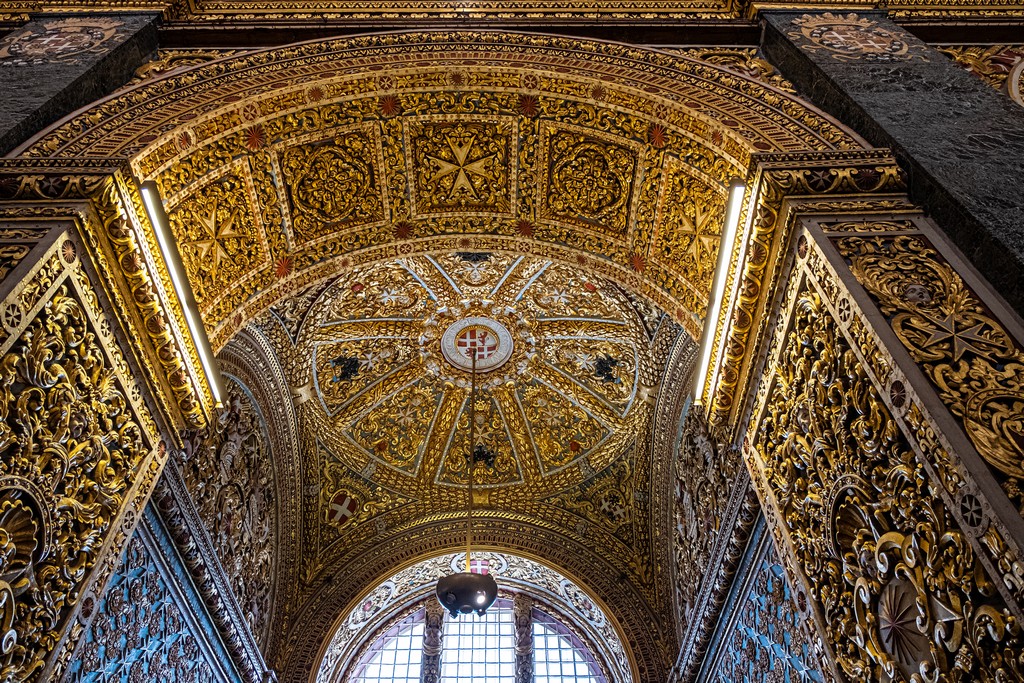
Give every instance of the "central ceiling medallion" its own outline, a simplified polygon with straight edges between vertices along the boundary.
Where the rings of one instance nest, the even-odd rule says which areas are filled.
[[[497,369],[511,358],[513,347],[512,336],[506,327],[493,319],[485,317],[468,317],[457,321],[450,325],[441,337],[441,350],[444,357],[450,364],[459,369],[472,372],[473,368],[473,354],[476,353],[476,372],[487,372]]]

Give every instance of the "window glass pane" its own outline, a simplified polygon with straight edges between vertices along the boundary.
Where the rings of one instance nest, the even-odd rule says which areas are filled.
[[[533,614],[534,620],[533,627],[535,658],[535,668],[534,683],[605,683],[606,680],[593,656],[582,642],[557,620],[539,609],[534,609]]]
[[[418,683],[421,675],[422,641],[424,631],[423,612],[419,611],[403,620],[379,636],[377,640],[365,653],[362,661],[356,668],[356,673],[350,680],[355,683]]]
[[[457,618],[445,617],[440,682],[445,683],[514,683],[515,678],[514,629],[511,609],[498,603],[483,615],[462,615]]]

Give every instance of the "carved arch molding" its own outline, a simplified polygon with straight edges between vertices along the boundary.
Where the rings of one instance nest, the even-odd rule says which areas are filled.
[[[737,177],[767,188],[748,203],[753,242],[732,282],[744,283],[743,298],[727,310],[741,322],[720,338],[723,385],[710,419],[722,430],[740,398],[766,304],[783,278],[781,255],[790,236],[781,207],[788,196],[902,192],[893,162],[793,95],[698,60],[606,43],[494,33],[409,34],[312,43],[236,56],[141,83],[40,134],[3,165],[0,201],[21,209],[50,202],[101,202],[110,221],[84,221],[81,227],[100,282],[123,307],[113,306],[110,323],[140,341],[145,387],[168,426],[202,426],[210,401],[194,378],[197,359],[185,341],[179,308],[166,297],[167,277],[129,176],[158,181],[212,342],[241,365],[249,354],[270,365],[255,328],[238,333],[271,308],[326,280],[365,266],[420,255],[462,252],[524,254],[570,265],[651,302],[682,330],[676,360],[692,363],[692,341],[702,332],[728,182]],[[636,658],[640,680],[663,680],[677,654],[680,638],[672,612],[672,462],[652,455],[676,431],[686,367],[673,365],[649,398],[657,421],[647,425],[635,453],[648,470],[638,490],[649,502],[643,537],[629,567],[602,557],[567,527],[496,514],[483,521],[482,543],[539,557],[589,585],[609,606]],[[268,655],[289,682],[306,680],[335,619],[372,584],[401,564],[458,546],[459,529],[451,515],[378,531],[370,524],[361,543],[374,552],[344,557],[344,566],[289,569],[305,594],[293,605],[279,583]],[[277,500],[279,549],[306,539],[304,491]],[[796,182],[771,184],[752,170],[774,161],[807,170]],[[299,445],[290,442],[280,456],[295,469],[277,473],[278,492],[303,481]],[[286,429],[271,426],[268,439],[285,442]],[[154,306],[163,307],[160,325],[152,324]],[[264,405],[263,413],[273,424],[277,410]],[[181,449],[176,432],[166,440]]]

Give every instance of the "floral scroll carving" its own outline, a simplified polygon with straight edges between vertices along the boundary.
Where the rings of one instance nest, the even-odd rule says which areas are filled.
[[[820,610],[820,627],[831,644],[838,668],[851,680],[960,681],[1004,681],[1024,679],[1024,646],[1018,621],[1007,610],[964,534],[959,530],[869,378],[863,365],[817,293],[806,289],[796,299],[793,316],[753,445],[763,462],[763,474],[785,528],[796,561]]]
[[[746,593],[738,596],[737,617],[730,630],[721,635],[724,651],[715,671],[709,680],[715,683],[727,683],[731,681],[804,681],[808,683],[819,683],[824,680],[821,665],[813,648],[800,625],[802,618],[796,596],[791,589],[770,538],[763,538],[762,542],[753,548],[756,562],[750,568],[753,575]]]
[[[222,680],[215,676],[171,591],[154,558],[138,533],[128,544],[123,561],[98,605],[96,616],[84,636],[84,643],[78,657],[69,670],[63,683],[84,683],[97,680],[158,681],[174,681],[182,683],[197,683]]]
[[[851,271],[878,304],[899,339],[935,387],[941,399],[958,418],[977,451],[994,470],[1017,509],[1024,512],[1024,425],[1020,416],[1024,413],[1024,351],[956,272],[922,236],[849,237],[837,240],[837,247],[850,262]]]
[[[255,637],[262,643],[270,611],[273,589],[275,509],[273,473],[271,467],[269,441],[263,416],[252,397],[238,382],[229,378],[227,407],[211,430],[195,434],[186,445],[182,465],[182,475],[231,585],[233,592]]]
[[[0,529],[0,681],[39,681],[50,652],[60,643],[66,619],[79,602],[79,592],[103,551],[105,542],[136,471],[148,451],[125,394],[80,303],[64,285],[59,287],[5,352],[0,367]]]
[[[706,422],[699,408],[693,407],[684,424],[676,464],[676,494],[674,513],[676,530],[675,541],[676,587],[679,607],[683,619],[687,622],[691,621],[704,576],[712,562],[714,550],[722,530],[721,526],[741,466],[738,454],[714,442],[706,427]]]

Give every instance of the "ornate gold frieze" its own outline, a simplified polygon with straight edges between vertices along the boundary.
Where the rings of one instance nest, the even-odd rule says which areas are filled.
[[[241,325],[274,301],[314,283],[332,271],[377,259],[373,251],[421,251],[425,241],[472,234],[504,239],[512,250],[566,250],[567,262],[586,257],[629,288],[635,281],[696,337],[706,300],[707,260],[713,262],[712,239],[698,236],[699,249],[665,243],[678,221],[691,220],[696,235],[710,234],[715,217],[658,210],[659,182],[669,164],[703,183],[698,191],[713,194],[743,172],[752,152],[857,147],[860,141],[791,96],[705,62],[659,52],[556,38],[469,33],[411,34],[319,43],[231,57],[142,83],[31,145],[26,155],[129,157],[138,176],[157,180],[172,212],[190,216],[190,230],[200,232],[216,187],[231,188],[217,203],[219,213],[238,216],[222,240],[230,258],[216,258],[216,277],[186,260],[195,290],[217,294],[199,298],[214,346],[220,348]],[[189,235],[195,253],[222,254],[216,235]],[[248,236],[244,249],[260,254],[230,252],[235,230]],[[343,74],[331,66],[341,62],[363,65]],[[681,182],[678,200],[696,202]],[[333,169],[325,181],[317,180],[320,167]]]
[[[717,47],[663,48],[673,53],[730,69],[755,80],[790,93],[796,93],[795,87],[779,73],[777,69],[769,62],[763,58],[757,48],[745,48],[739,47],[729,48]]]
[[[716,374],[709,373],[713,399],[708,414],[713,424],[733,424],[737,398],[743,390],[752,361],[748,350],[759,347],[765,320],[763,312],[769,296],[781,282],[784,252],[782,248],[789,238],[794,209],[802,204],[797,202],[783,203],[788,199],[817,202],[826,195],[829,202],[856,202],[870,195],[900,194],[905,188],[901,172],[890,154],[882,149],[862,152],[776,156],[764,155],[749,183],[747,206],[741,220],[741,228],[749,221],[749,235],[737,237],[732,263],[726,283],[726,292],[733,292],[729,305],[722,306],[719,320],[706,322],[715,325],[713,358],[722,353]],[[741,253],[745,261],[739,263]]]
[[[127,12],[160,12],[177,26],[201,27],[236,22],[274,29],[330,25],[334,22],[347,29],[355,17],[371,27],[385,19],[413,29],[425,19],[444,19],[465,21],[469,19],[496,20],[516,18],[541,22],[556,20],[601,22],[610,19],[635,23],[676,19],[721,21],[728,18],[753,17],[762,9],[792,9],[794,3],[781,0],[734,2],[730,0],[615,0],[611,2],[554,0],[538,3],[516,0],[512,2],[484,1],[467,8],[438,0],[409,0],[386,3],[363,0],[319,0],[314,2],[295,0],[132,0],[125,2],[86,0],[8,0],[0,3],[0,16],[12,20],[26,20],[29,13]],[[996,3],[979,0],[905,0],[887,5],[887,9],[898,18],[930,19],[934,21],[957,19],[997,19],[1021,16],[1021,7],[1012,0]],[[819,2],[801,3],[797,7],[836,11],[864,9],[865,5],[842,0],[824,0]]]

